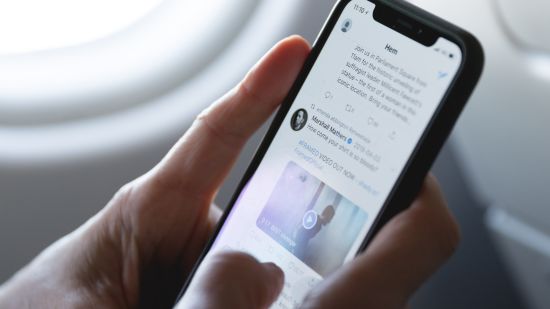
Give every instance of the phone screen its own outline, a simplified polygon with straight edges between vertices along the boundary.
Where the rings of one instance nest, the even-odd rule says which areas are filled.
[[[442,37],[437,38],[433,45],[426,46],[376,21],[373,17],[374,3],[364,0],[357,0],[349,3],[344,9],[258,168],[240,194],[207,255],[226,249],[245,251],[261,261],[272,261],[285,271],[285,287],[274,308],[287,308],[296,306],[312,287],[343,264],[353,259],[438,107],[461,65],[462,52],[458,45]]]

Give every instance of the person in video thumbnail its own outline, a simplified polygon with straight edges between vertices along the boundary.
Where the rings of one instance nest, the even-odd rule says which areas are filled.
[[[316,212],[312,210],[306,212],[303,218],[302,224],[298,230],[296,237],[296,246],[295,255],[300,258],[306,254],[309,241],[317,235],[321,230],[325,226],[331,222],[335,214],[335,207],[332,205],[327,205],[319,216]]]

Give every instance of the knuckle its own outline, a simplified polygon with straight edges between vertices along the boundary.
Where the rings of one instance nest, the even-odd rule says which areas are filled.
[[[431,209],[425,209],[432,212],[428,214],[424,211],[417,214],[416,218],[419,223],[430,227],[430,234],[433,235],[434,244],[444,257],[450,257],[457,249],[459,245],[461,236],[459,226],[458,224],[450,212],[446,208],[442,208],[441,211],[434,211]],[[421,216],[423,218],[417,218]]]
[[[460,234],[460,229],[458,224],[443,202],[438,199],[436,202],[418,203],[395,218],[395,224],[403,229],[404,234],[413,235],[422,235],[423,241],[427,244],[441,256],[447,258],[453,255],[459,245],[461,237]]]
[[[458,223],[453,219],[455,218],[450,217],[447,224],[445,224],[444,230],[441,234],[442,240],[441,246],[444,254],[449,257],[458,249],[460,243],[461,237],[460,229]]]
[[[237,96],[245,99],[245,101],[256,102],[260,104],[264,104],[266,103],[264,98],[254,91],[254,89],[246,84],[246,81],[241,81],[236,88]]]
[[[124,185],[116,191],[111,200],[113,203],[120,204],[124,204],[128,202],[131,199],[132,193],[134,190],[134,186],[132,182],[131,182]]]
[[[461,237],[459,225],[448,208],[439,184],[435,176],[429,173],[425,180],[424,192],[420,194],[419,199],[415,202],[415,206],[411,208],[412,216],[409,217],[411,224],[419,226],[428,226],[433,237],[437,247],[445,257],[450,257],[457,249],[459,245]]]
[[[235,117],[231,116],[226,102],[222,103],[218,103],[203,111],[196,117],[194,122],[195,126],[203,128],[209,137],[220,142],[220,144],[227,146],[229,148],[233,148],[237,145],[241,145],[249,137],[226,123],[225,119],[230,120],[233,125],[234,123]]]

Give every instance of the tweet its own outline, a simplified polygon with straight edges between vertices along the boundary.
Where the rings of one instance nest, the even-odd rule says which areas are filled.
[[[293,162],[289,162],[284,170],[261,213],[256,223],[259,228],[292,254],[318,273],[323,276],[327,275],[343,264],[347,252],[358,235],[367,218],[367,213],[317,178]]]
[[[425,46],[375,21],[372,16],[374,4],[367,1],[351,1],[344,11],[310,72],[257,170],[240,195],[213,245],[211,252],[229,249],[245,251],[262,261],[272,261],[285,271],[285,287],[274,308],[293,308],[298,306],[308,291],[343,264],[353,259],[436,110],[460,64],[461,53],[459,47],[442,37],[432,46]],[[435,50],[446,49],[454,57],[444,57]]]

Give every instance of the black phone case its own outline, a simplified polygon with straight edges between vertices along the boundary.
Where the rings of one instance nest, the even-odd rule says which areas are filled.
[[[463,53],[462,62],[458,71],[403,170],[361,246],[359,252],[363,251],[381,228],[393,217],[410,205],[419,191],[426,176],[443,145],[449,135],[480,77],[484,62],[484,55],[481,45],[476,38],[466,31],[443,20],[413,5],[403,1],[385,0],[368,0],[376,5],[386,7],[403,16],[411,19],[434,31],[438,35],[456,43]],[[209,250],[240,194],[257,169],[307,77],[344,9],[351,0],[340,0],[334,7],[313,46],[311,52],[294,84],[282,104],[243,177],[238,187],[224,213],[213,236],[207,245],[179,294],[178,299],[182,297],[200,264]]]

